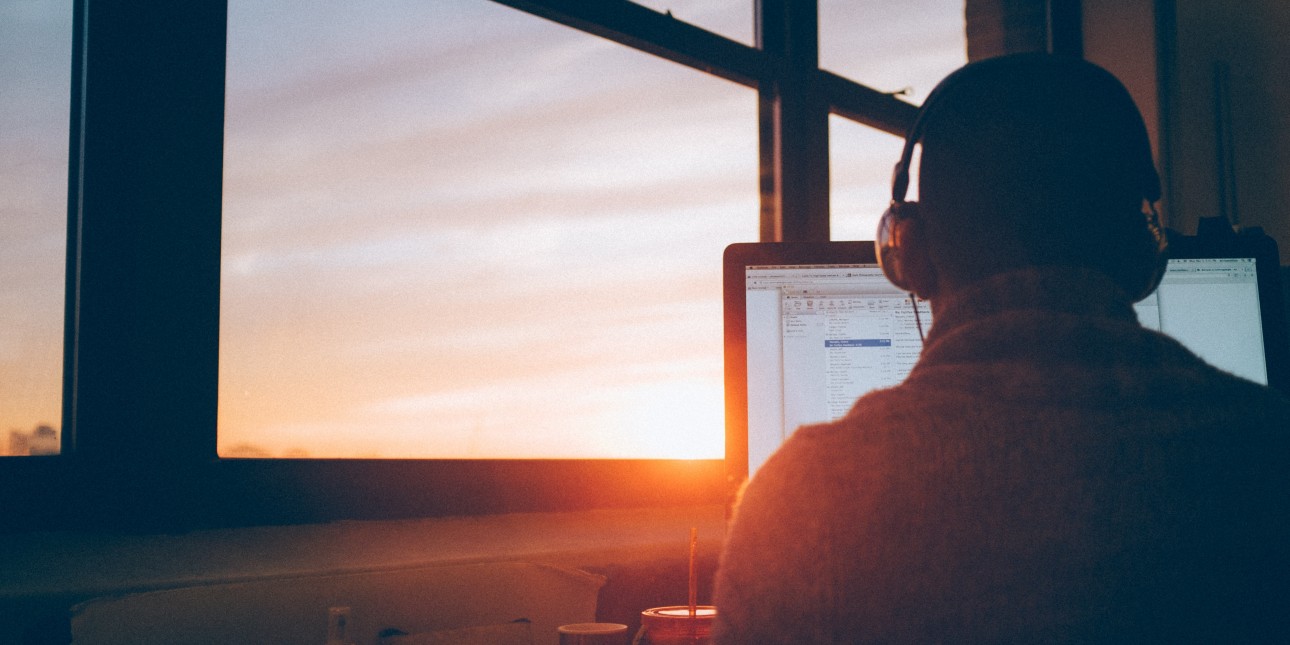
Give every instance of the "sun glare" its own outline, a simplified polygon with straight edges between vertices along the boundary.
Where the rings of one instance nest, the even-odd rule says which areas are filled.
[[[693,459],[721,459],[724,455],[723,389],[719,378],[709,379],[684,379],[642,385],[626,393],[622,414],[612,434],[619,445],[630,445],[634,456],[648,458]]]

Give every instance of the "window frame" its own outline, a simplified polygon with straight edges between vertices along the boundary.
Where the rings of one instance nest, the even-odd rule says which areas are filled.
[[[0,495],[13,529],[114,528],[132,531],[179,530],[206,527],[595,508],[723,503],[734,493],[721,460],[505,460],[221,459],[216,455],[223,128],[227,1],[211,0],[181,3],[120,0],[75,0],[72,49],[62,455],[0,459]],[[753,88],[759,95],[760,236],[763,241],[829,239],[828,118],[831,113],[901,136],[917,111],[913,105],[818,68],[817,3],[792,0],[755,0],[756,46],[748,46],[624,0],[491,0]]]

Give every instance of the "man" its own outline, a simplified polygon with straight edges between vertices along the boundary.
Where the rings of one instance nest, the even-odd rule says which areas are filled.
[[[716,643],[987,642],[1257,642],[1287,638],[1287,581],[1290,401],[1265,387],[1219,372],[1169,338],[1139,326],[1131,303],[1153,291],[1164,263],[1155,217],[1143,213],[1160,195],[1145,129],[1130,96],[1110,74],[1082,60],[1022,54],[974,63],[947,78],[927,99],[907,144],[922,144],[918,203],[903,203],[907,176],[898,169],[893,201],[878,236],[884,269],[895,283],[930,301],[935,317],[919,361],[902,385],[866,395],[838,422],[802,428],[763,466],[745,490],[732,523],[716,581]]]

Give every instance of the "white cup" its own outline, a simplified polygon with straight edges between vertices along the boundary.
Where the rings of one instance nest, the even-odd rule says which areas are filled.
[[[626,645],[627,625],[612,623],[577,623],[558,627],[558,632],[560,636],[560,645]]]

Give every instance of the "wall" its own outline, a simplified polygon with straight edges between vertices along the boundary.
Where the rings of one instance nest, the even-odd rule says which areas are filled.
[[[1290,5],[1282,0],[1252,0],[1233,4],[1219,0],[1083,0],[1085,57],[1113,71],[1129,86],[1151,125],[1165,182],[1164,216],[1171,227],[1192,234],[1199,218],[1227,213],[1233,224],[1263,227],[1279,244],[1282,265],[1290,264],[1290,218],[1285,209],[1290,197],[1290,87],[1282,77],[1290,65]],[[1229,132],[1226,156],[1220,153],[1220,132]],[[1227,79],[1225,93],[1216,79],[1225,72]]]

